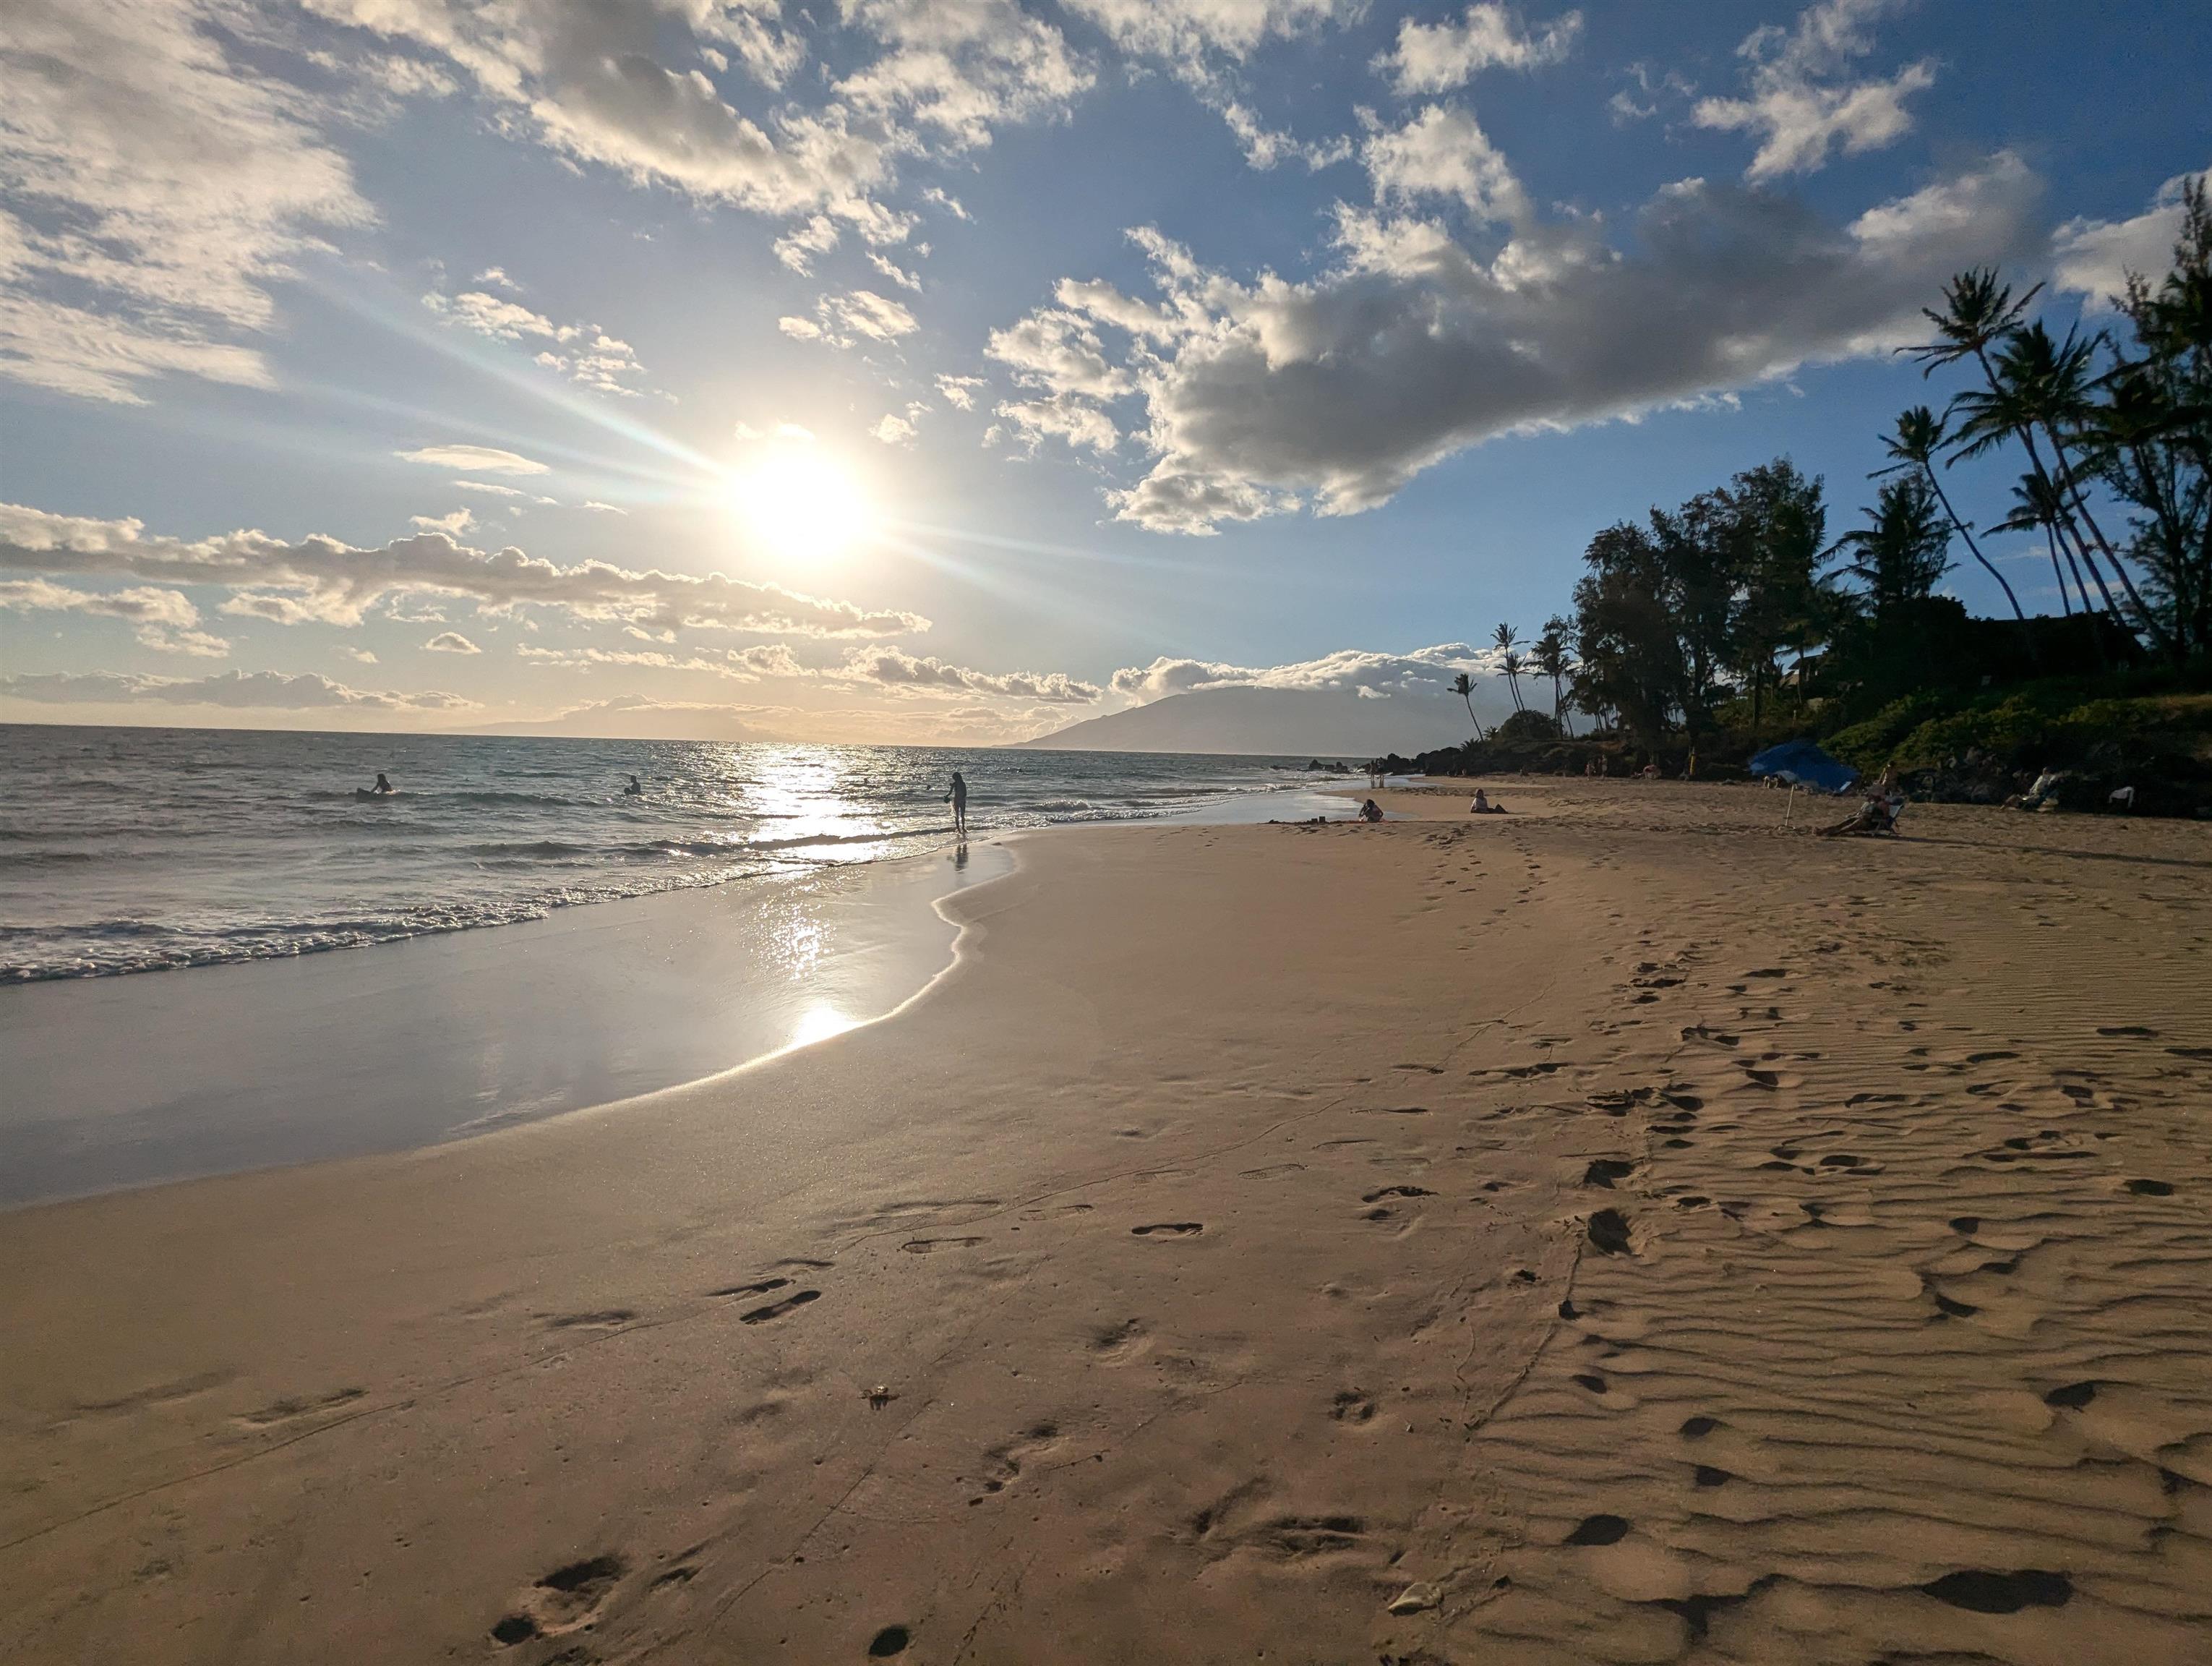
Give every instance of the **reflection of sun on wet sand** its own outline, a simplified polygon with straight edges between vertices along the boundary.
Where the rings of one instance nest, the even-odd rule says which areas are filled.
[[[959,968],[902,1014],[725,1080],[416,1154],[198,1183],[2,1216],[0,1653],[24,1661],[1121,1659],[2201,1661],[2212,1657],[2212,829],[1917,806],[1904,841],[1838,845],[1785,827],[1772,794],[1660,783],[1505,783],[1507,816],[1469,821],[1464,796],[1377,795],[1428,820],[1369,826],[1110,829],[1029,841],[1020,873],[948,904],[971,924]]]

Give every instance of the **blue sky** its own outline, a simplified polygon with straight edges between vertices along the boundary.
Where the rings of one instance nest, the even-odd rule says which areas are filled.
[[[1506,618],[1530,629],[1565,605],[1591,532],[1783,452],[1828,479],[1835,532],[1850,522],[1893,412],[1930,392],[1892,352],[1950,271],[1996,261],[2069,315],[2166,252],[2176,178],[2212,162],[2212,9],[2193,4],[1983,8],[1892,0],[1559,8],[1286,0],[665,0],[612,9],[577,0],[17,0],[0,22],[0,617],[4,718],[441,728],[515,722],[808,739],[996,741],[1210,684],[1433,690]],[[1957,482],[1969,514],[2003,513],[2000,466]],[[2000,539],[2032,600],[2040,550]],[[1972,568],[1954,576],[1970,606],[1992,604]]]

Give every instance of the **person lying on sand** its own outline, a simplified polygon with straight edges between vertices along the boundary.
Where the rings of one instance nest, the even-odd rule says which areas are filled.
[[[1492,805],[1487,799],[1486,790],[1479,787],[1470,805],[1469,814],[1479,814],[1506,813],[1502,805]]]

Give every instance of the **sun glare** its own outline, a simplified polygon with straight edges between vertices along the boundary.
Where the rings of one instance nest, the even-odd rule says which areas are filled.
[[[776,444],[728,475],[729,502],[760,550],[780,559],[810,562],[835,556],[861,539],[871,528],[872,514],[864,489],[853,471],[812,441],[787,441]]]

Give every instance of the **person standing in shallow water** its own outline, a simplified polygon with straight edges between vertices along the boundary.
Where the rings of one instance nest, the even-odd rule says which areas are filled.
[[[966,833],[966,817],[967,787],[962,774],[956,769],[951,775],[947,800],[952,805],[956,835],[964,839]]]

